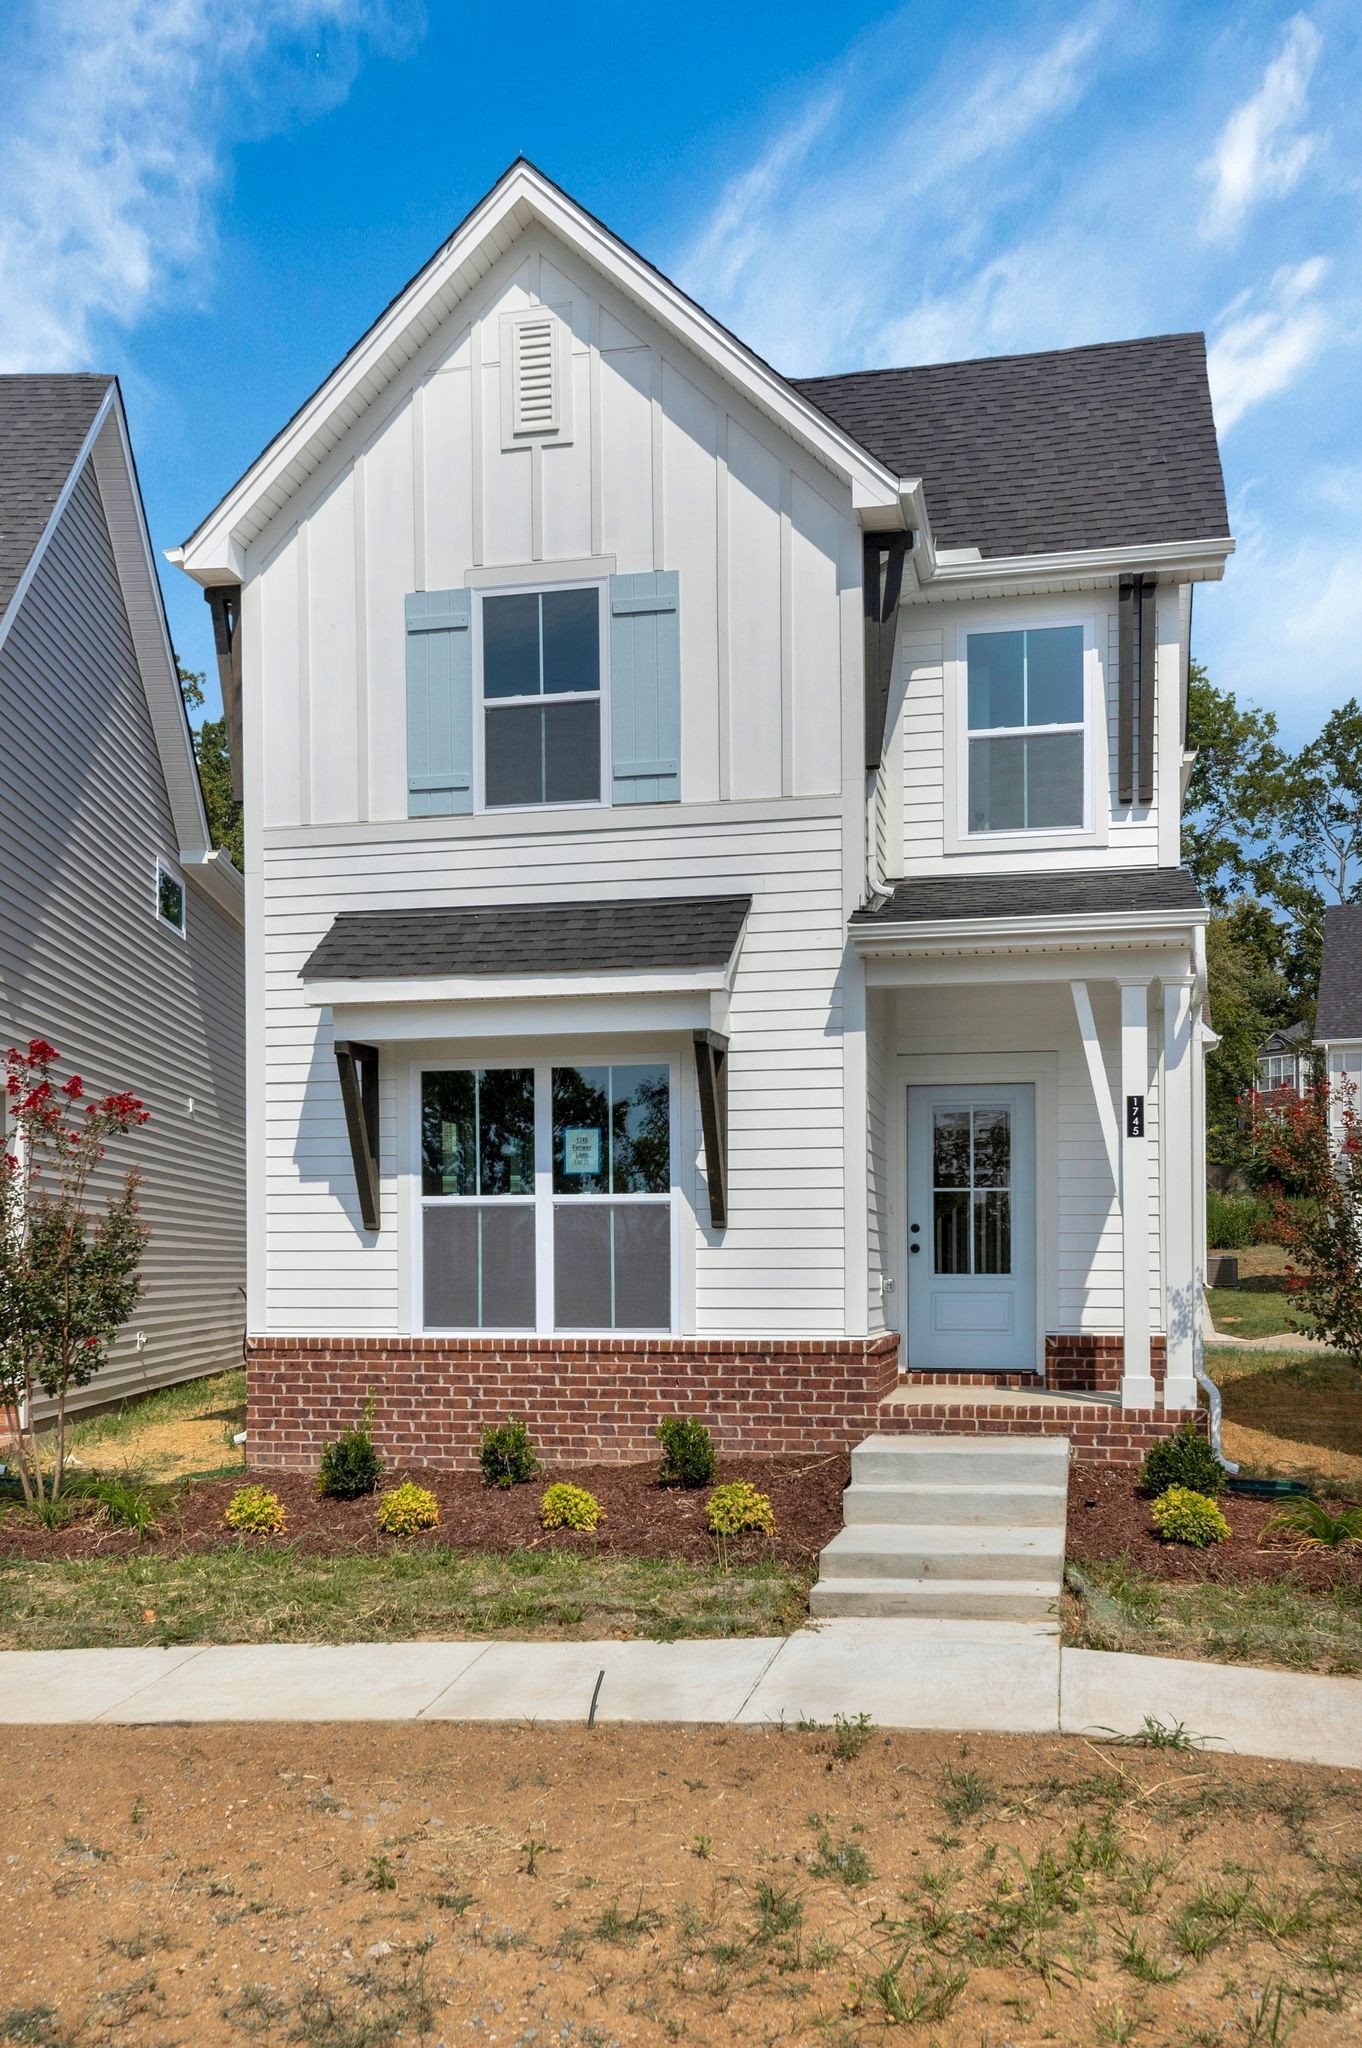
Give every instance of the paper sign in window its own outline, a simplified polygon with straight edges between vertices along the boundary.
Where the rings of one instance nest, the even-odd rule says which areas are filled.
[[[563,1133],[564,1155],[564,1173],[580,1175],[595,1175],[601,1171],[602,1151],[602,1134],[599,1128],[581,1127],[566,1127]]]

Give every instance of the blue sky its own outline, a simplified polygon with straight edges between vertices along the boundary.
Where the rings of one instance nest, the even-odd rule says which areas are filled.
[[[1362,13],[1353,0],[1155,4],[911,4],[874,10],[824,4],[522,5],[508,41],[506,11],[437,0],[7,0],[0,70],[0,369],[110,368],[121,375],[156,546],[178,542],[506,165],[521,150],[791,374],[1005,352],[1194,327],[1207,330],[1238,555],[1223,586],[1198,593],[1197,649],[1219,682],[1274,710],[1297,740],[1362,682]],[[176,644],[191,666],[212,670],[208,613],[195,589],[169,569],[163,574]]]

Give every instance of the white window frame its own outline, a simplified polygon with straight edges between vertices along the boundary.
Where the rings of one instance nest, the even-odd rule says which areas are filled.
[[[475,723],[473,783],[474,813],[498,816],[537,815],[556,810],[598,811],[610,807],[611,775],[609,664],[609,579],[590,578],[530,580],[474,588],[471,625]],[[594,589],[599,595],[599,687],[597,692],[558,692],[547,695],[487,699],[484,690],[484,650],[483,605],[487,600],[519,595],[541,596],[573,589]],[[596,701],[600,704],[599,796],[595,799],[558,800],[516,805],[489,805],[486,798],[486,723],[489,707],[537,706]]]
[[[956,627],[953,660],[949,663],[946,732],[948,745],[946,851],[960,853],[1002,853],[1083,847],[1106,844],[1109,819],[1106,695],[1095,614],[1088,610],[1010,608],[993,612],[978,611]],[[971,634],[1041,630],[1080,627],[1083,633],[1083,817],[1081,825],[977,832],[969,829],[968,641]],[[1002,737],[1081,730],[1074,724],[1055,727],[993,728],[972,737]]]
[[[183,873],[176,864],[159,855],[155,860],[153,878],[153,909],[158,925],[169,930],[182,940],[187,940],[188,912],[188,892]],[[160,898],[161,884],[163,876],[174,882],[181,893],[182,921],[177,925],[163,914]]]
[[[535,1335],[564,1341],[664,1337],[680,1333],[682,1300],[680,1135],[682,1114],[681,1059],[674,1049],[630,1048],[609,1050],[575,1045],[562,1051],[485,1056],[476,1050],[452,1052],[446,1048],[412,1060],[409,1081],[412,1198],[411,1327],[415,1334],[493,1338]],[[669,1145],[669,1188],[664,1195],[554,1194],[553,1176],[552,1071],[555,1067],[620,1066],[665,1065],[668,1071]],[[554,1213],[560,1203],[636,1203],[667,1207],[669,1215],[670,1320],[666,1329],[556,1329],[554,1321]],[[522,1196],[428,1196],[422,1190],[421,1121],[422,1074],[430,1072],[459,1072],[530,1068],[534,1075],[535,1184],[533,1194]],[[472,1326],[426,1325],[424,1318],[424,1213],[427,1207],[480,1204],[533,1204],[535,1215],[535,1325],[514,1330]]]

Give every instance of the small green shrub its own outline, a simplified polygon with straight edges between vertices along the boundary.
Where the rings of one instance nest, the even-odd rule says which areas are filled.
[[[538,1460],[524,1421],[509,1419],[501,1426],[483,1428],[479,1461],[486,1486],[506,1490],[532,1480],[539,1469]]]
[[[1207,1240],[1210,1248],[1219,1251],[1234,1251],[1273,1241],[1273,1210],[1271,1202],[1262,1196],[1225,1194],[1213,1189],[1207,1189]]]
[[[1362,1506],[1346,1506],[1336,1516],[1317,1500],[1303,1498],[1286,1507],[1266,1524],[1264,1532],[1280,1530],[1295,1536],[1301,1545],[1313,1548],[1339,1549],[1348,1544],[1362,1542]]]
[[[225,1524],[239,1533],[276,1534],[282,1531],[288,1521],[288,1511],[279,1497],[259,1484],[252,1484],[236,1489],[224,1513]]]
[[[774,1535],[777,1528],[769,1498],[748,1481],[740,1480],[716,1487],[706,1506],[706,1524],[712,1536],[727,1537],[752,1532]]]
[[[1200,1433],[1195,1422],[1190,1419],[1175,1434],[1152,1445],[1146,1454],[1141,1473],[1140,1491],[1149,1497],[1160,1496],[1173,1486],[1214,1497],[1224,1490],[1226,1475],[1207,1438]]]
[[[677,1486],[687,1489],[698,1489],[712,1484],[716,1474],[717,1460],[712,1437],[707,1427],[696,1418],[672,1416],[663,1419],[657,1427],[656,1434],[662,1446],[660,1482],[663,1486]]]
[[[1231,1532],[1228,1522],[1214,1500],[1205,1495],[1181,1486],[1171,1486],[1154,1501],[1151,1512],[1156,1532],[1165,1539],[1197,1547],[1205,1547],[1228,1540]]]
[[[547,1488],[541,1500],[540,1521],[545,1529],[564,1528],[586,1532],[593,1532],[605,1518],[605,1510],[588,1490],[563,1482],[557,1482]]]
[[[412,1482],[405,1482],[380,1496],[377,1511],[378,1528],[384,1533],[394,1535],[410,1535],[437,1525],[439,1520],[439,1508],[435,1495]]]
[[[371,1391],[366,1401],[362,1421],[323,1449],[315,1488],[320,1497],[349,1500],[372,1494],[378,1486],[384,1467],[372,1437],[376,1398]]]

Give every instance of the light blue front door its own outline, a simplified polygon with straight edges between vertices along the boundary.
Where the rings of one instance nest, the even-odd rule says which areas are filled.
[[[945,1089],[913,1086],[908,1089],[908,1364],[914,1368],[1024,1370],[1036,1366],[1035,1289],[1035,1091],[1030,1085]]]

